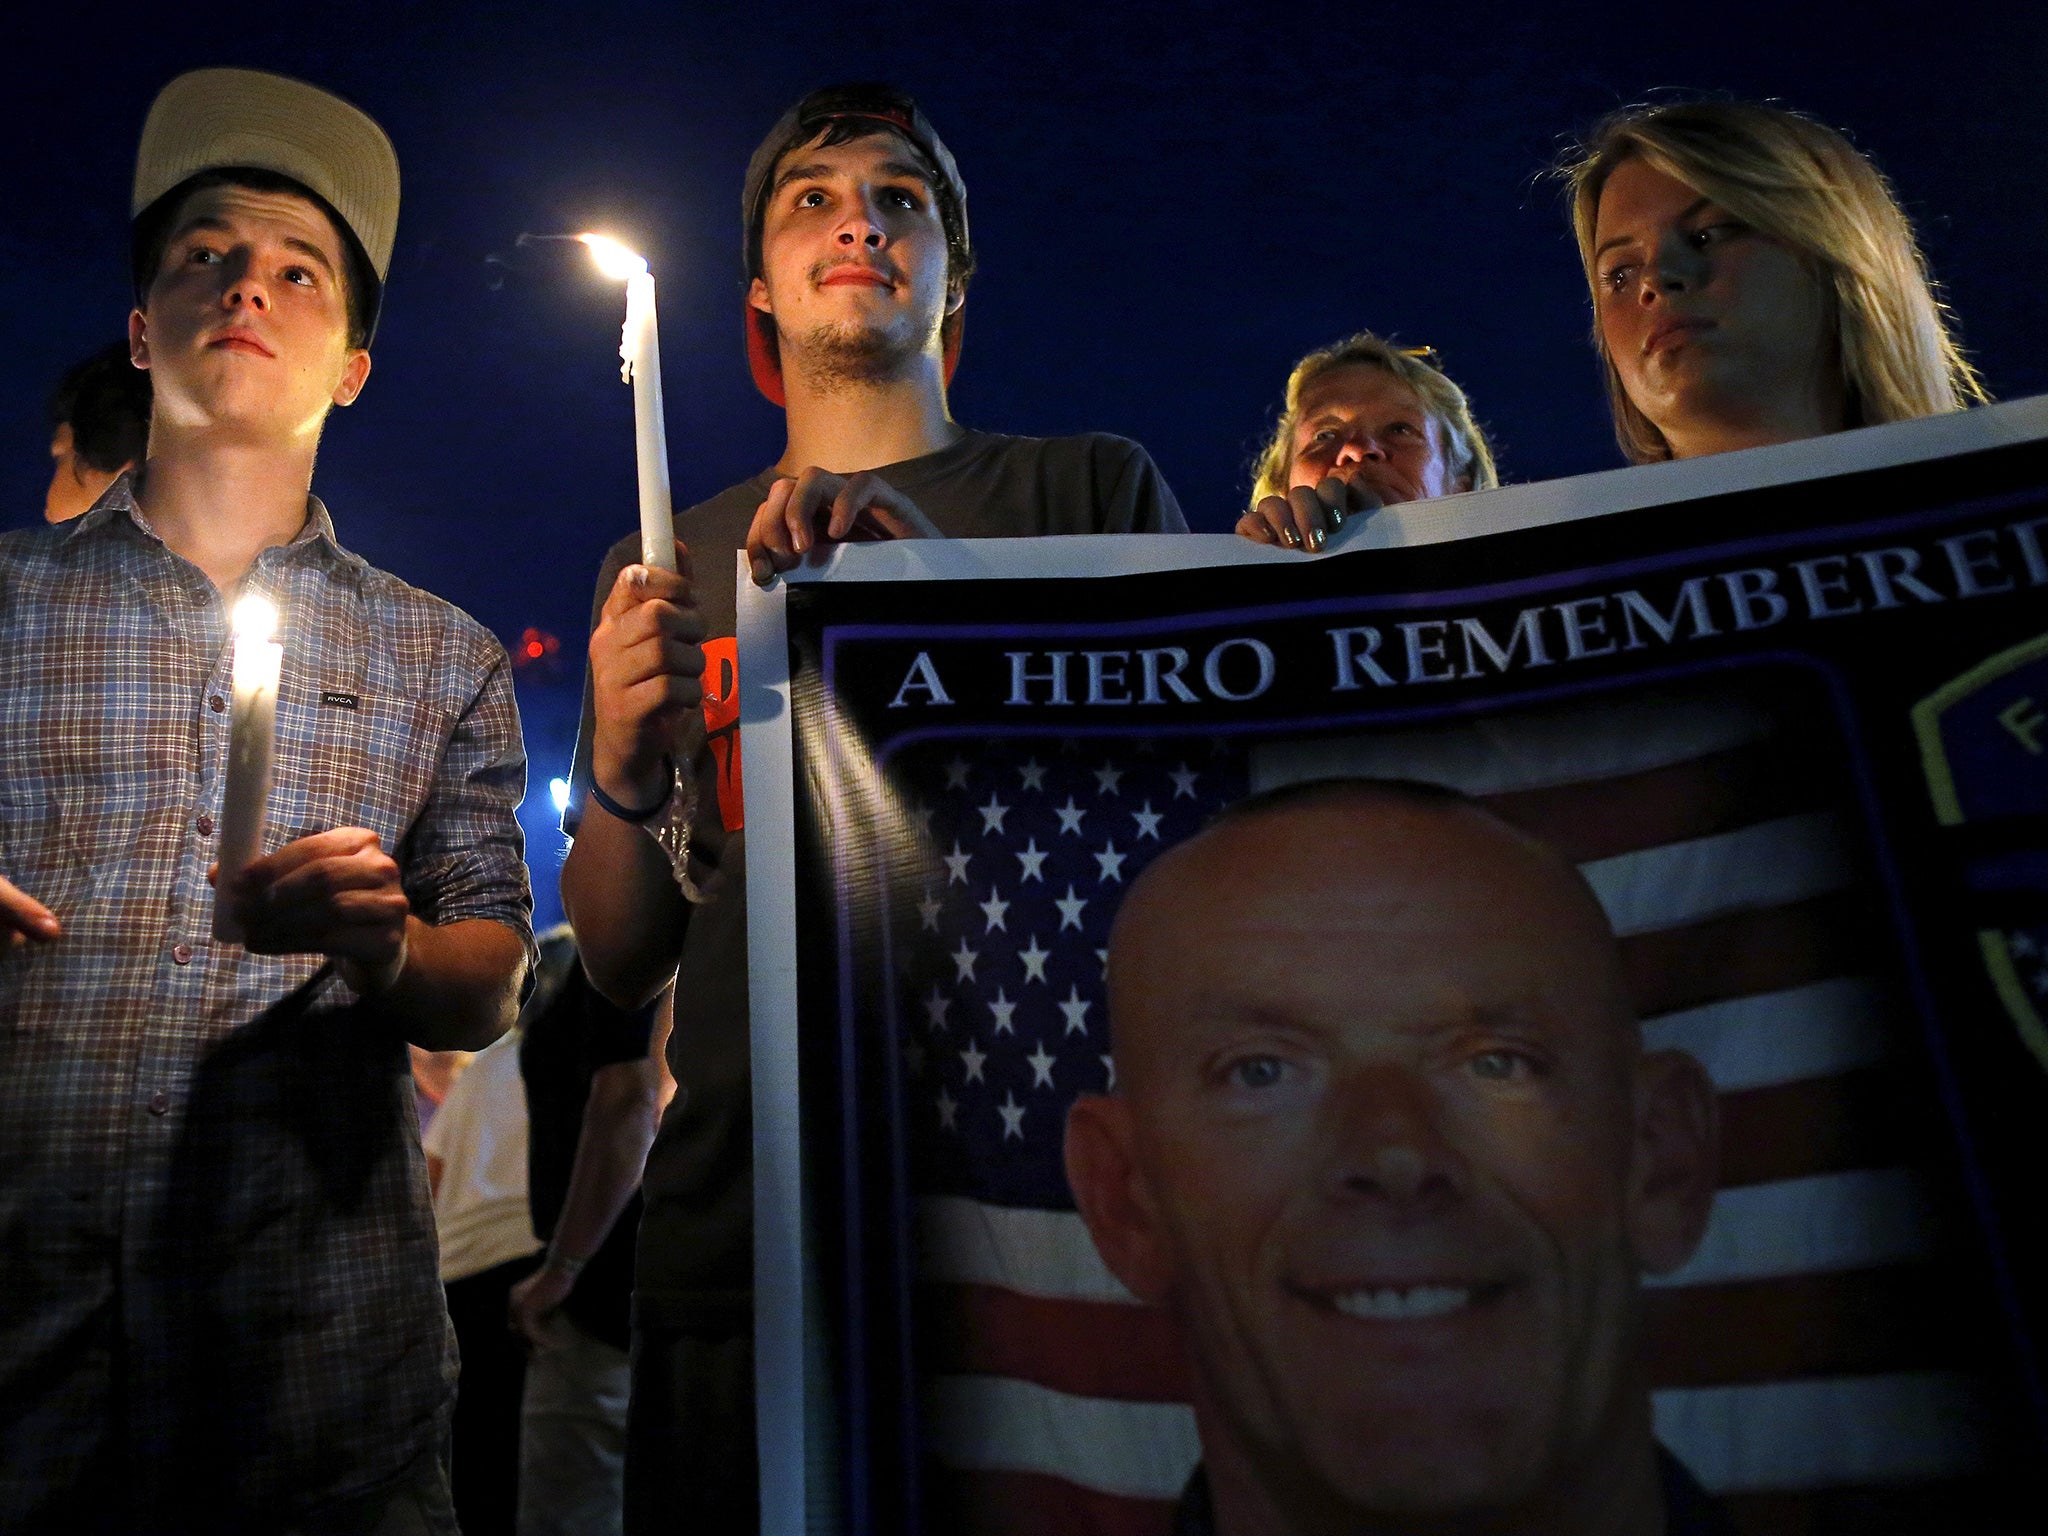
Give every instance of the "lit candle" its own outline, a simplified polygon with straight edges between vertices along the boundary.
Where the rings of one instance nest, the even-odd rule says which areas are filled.
[[[271,639],[278,625],[278,610],[263,597],[251,593],[236,603],[231,620],[235,641],[232,669],[233,692],[227,767],[219,822],[217,892],[223,892],[260,851],[272,774],[275,713],[283,647]],[[244,935],[217,893],[213,925],[215,939],[240,942]]]
[[[608,277],[626,282],[627,307],[621,345],[622,377],[633,385],[642,557],[644,565],[675,571],[674,534],[662,396],[654,282],[645,259],[605,236],[587,233],[576,237],[588,246],[598,267]]]

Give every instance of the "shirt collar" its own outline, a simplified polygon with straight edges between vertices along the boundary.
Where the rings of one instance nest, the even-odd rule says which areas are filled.
[[[126,516],[140,523],[140,515],[133,498],[133,469],[122,471],[86,512],[68,522],[61,537],[67,543],[104,530]]]
[[[124,470],[85,513],[67,523],[63,537],[66,543],[85,537],[94,536],[119,528],[124,522],[153,539],[160,539],[134,498],[134,470]],[[314,551],[341,565],[364,565],[362,559],[339,544],[329,512],[318,496],[308,493],[306,520],[293,539],[283,546],[294,560]]]
[[[319,497],[309,492],[307,502],[307,518],[300,531],[285,548],[297,554],[305,553],[300,546],[314,546],[324,556],[339,563],[351,565],[364,565],[363,560],[339,544],[329,512]]]
[[[1663,1500],[1666,1536],[1734,1536],[1734,1528],[1725,1509],[1708,1494],[1686,1466],[1660,1442],[1657,1447],[1659,1481]]]
[[[1204,1463],[1198,1462],[1184,1487],[1173,1516],[1172,1536],[1216,1536],[1215,1515]]]

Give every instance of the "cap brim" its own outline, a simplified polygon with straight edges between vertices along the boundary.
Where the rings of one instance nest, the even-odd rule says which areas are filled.
[[[384,130],[358,108],[320,88],[283,76],[241,69],[205,69],[178,76],[159,93],[145,122],[137,157],[131,215],[139,215],[186,180],[208,171],[235,168],[263,169],[297,181],[326,201],[361,245],[380,283],[388,276],[401,192],[397,156]]]

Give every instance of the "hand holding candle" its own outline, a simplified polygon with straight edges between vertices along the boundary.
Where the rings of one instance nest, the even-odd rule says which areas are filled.
[[[622,377],[632,384],[633,391],[643,564],[669,571],[676,570],[673,519],[666,448],[654,282],[645,259],[605,236],[587,233],[577,237],[588,246],[599,269],[607,276],[627,283],[627,308],[621,346]]]
[[[213,928],[217,940],[240,942],[244,936],[222,896],[260,850],[272,773],[276,701],[283,647],[271,639],[279,622],[276,608],[263,597],[250,593],[236,604],[231,621],[235,636],[230,739],[221,814],[218,823],[218,870]]]
[[[361,827],[338,827],[301,836],[245,865],[235,888],[222,887],[221,897],[241,920],[242,942],[253,954],[322,954],[339,962],[340,975],[359,995],[388,990],[406,965],[410,908],[399,865],[382,847],[376,831]]]

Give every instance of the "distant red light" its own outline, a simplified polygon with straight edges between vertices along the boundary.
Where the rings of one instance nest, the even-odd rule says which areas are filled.
[[[528,627],[522,632],[514,654],[519,664],[524,665],[558,655],[561,647],[559,639],[549,632],[533,627]]]

